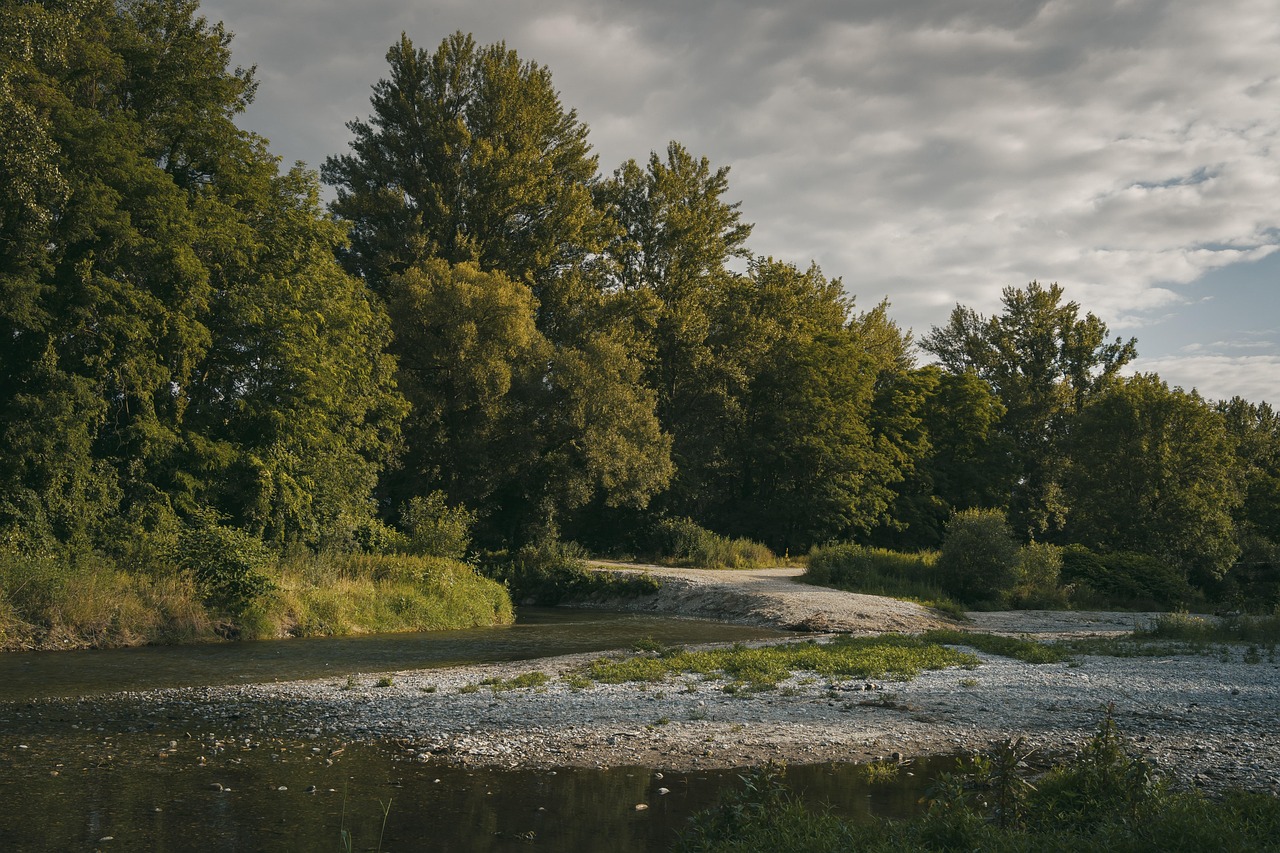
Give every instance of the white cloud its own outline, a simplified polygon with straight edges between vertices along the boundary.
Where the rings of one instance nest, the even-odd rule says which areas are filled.
[[[249,116],[288,161],[300,156],[315,164],[346,146],[345,120],[367,114],[368,87],[385,72],[382,54],[402,29],[428,50],[456,28],[474,32],[482,43],[504,39],[523,56],[549,66],[564,99],[591,128],[603,172],[678,138],[694,153],[732,167],[730,192],[756,226],[751,248],[803,264],[815,258],[866,304],[888,294],[899,322],[925,330],[958,301],[992,312],[1003,287],[1037,280],[1061,282],[1071,297],[1113,324],[1137,331],[1198,297],[1186,287],[1208,271],[1262,257],[1280,245],[1280,65],[1280,19],[1273,0],[875,0],[867,2],[712,0],[702,3],[571,0],[470,4],[457,0],[377,0],[370,4],[216,0],[204,12],[238,30],[237,61],[262,69],[261,105]],[[1227,336],[1212,328],[1206,341]]]
[[[1208,399],[1228,399],[1236,395],[1254,401],[1280,402],[1280,354],[1239,356],[1213,355],[1168,356],[1152,359],[1139,359],[1130,366],[1138,372],[1157,372],[1170,386],[1179,386],[1187,390],[1196,388]]]

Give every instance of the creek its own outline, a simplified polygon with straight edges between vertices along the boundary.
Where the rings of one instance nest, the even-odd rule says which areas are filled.
[[[422,634],[94,651],[0,654],[0,821],[6,850],[288,851],[345,850],[344,831],[353,850],[422,851],[608,850],[612,853],[667,850],[692,813],[713,806],[722,792],[740,785],[741,770],[674,772],[656,768],[497,770],[444,766],[407,759],[394,743],[353,744],[282,737],[267,721],[246,719],[219,731],[182,704],[140,692],[165,687],[232,684],[516,660],[628,647],[645,638],[669,644],[768,638],[778,632],[712,622],[600,611],[525,609],[513,627]],[[871,785],[853,765],[811,765],[788,768],[787,782],[809,802],[830,804],[837,813],[859,819],[910,814],[936,767],[920,761],[889,782]]]

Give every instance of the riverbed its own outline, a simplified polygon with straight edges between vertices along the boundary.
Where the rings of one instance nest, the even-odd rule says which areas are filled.
[[[1222,647],[1211,654],[1126,658],[1084,656],[1062,663],[1033,665],[979,653],[978,667],[928,672],[911,681],[833,681],[800,672],[768,692],[726,691],[724,682],[685,675],[659,685],[584,685],[573,673],[582,663],[633,635],[531,660],[494,659],[451,666],[423,664],[421,656],[372,655],[366,668],[347,663],[316,678],[237,678],[185,687],[146,687],[79,698],[38,698],[0,703],[0,798],[30,806],[0,813],[0,831],[21,849],[335,849],[341,829],[359,830],[357,847],[376,848],[385,806],[390,843],[382,849],[666,849],[682,821],[748,768],[770,761],[787,762],[795,775],[840,779],[850,763],[871,760],[898,762],[983,748],[994,741],[1022,737],[1045,754],[1069,753],[1086,740],[1109,708],[1133,747],[1183,784],[1214,790],[1237,786],[1280,793],[1280,665],[1273,650]],[[941,618],[921,608],[828,590],[800,587],[776,571],[735,585],[723,575],[683,575],[692,594],[677,600],[703,611],[721,586],[727,603],[723,613],[752,631],[785,626],[814,628],[853,619],[868,633],[878,610],[927,623]],[[1130,631],[1140,614],[1024,614],[983,614],[977,624],[1010,633],[1062,636]],[[551,618],[586,624],[588,636],[648,615],[564,611]],[[673,619],[671,632],[659,635],[656,624],[640,631],[663,643],[689,642],[687,619]],[[435,847],[432,826],[463,825],[466,840]],[[46,823],[58,826],[64,843],[41,846]],[[536,672],[526,688],[493,687]],[[185,844],[187,826],[198,827],[200,845]],[[767,638],[744,636],[709,639],[753,643]]]

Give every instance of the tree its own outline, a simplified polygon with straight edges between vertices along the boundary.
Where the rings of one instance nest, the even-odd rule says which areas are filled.
[[[481,47],[461,31],[445,39],[433,54],[416,48],[406,35],[387,52],[391,75],[374,86],[371,118],[350,122],[352,153],[327,158],[321,174],[337,190],[332,210],[351,224],[351,246],[346,263],[377,289],[430,257],[456,264],[473,262],[483,271],[498,271],[530,288],[537,299],[539,328],[558,342],[573,333],[575,314],[599,294],[595,277],[583,273],[608,237],[608,222],[592,201],[597,162],[587,141],[587,129],[572,110],[563,109],[547,68],[523,61],[502,43]]]
[[[7,1],[0,4],[0,38],[6,49],[0,72],[0,110],[15,120],[21,138],[7,125],[0,170],[19,190],[0,204],[0,432],[0,524],[56,540],[124,549],[155,531],[220,514],[272,539],[314,542],[371,514],[369,486],[394,444],[397,404],[387,363],[378,354],[386,322],[359,282],[342,273],[332,257],[339,233],[319,212],[316,181],[299,170],[283,176],[262,140],[235,127],[254,90],[252,72],[230,68],[229,33],[198,15],[195,0],[95,0],[70,6]]]
[[[839,279],[827,279],[815,265],[806,271],[771,259],[755,259],[747,276],[733,279],[724,299],[714,304],[709,342],[715,373],[707,371],[706,402],[677,438],[685,452],[678,455],[681,510],[725,532],[758,537],[777,550],[806,548],[818,541],[865,532],[884,520],[893,496],[890,485],[902,477],[910,435],[889,411],[876,412],[877,403],[902,399],[888,390],[908,344],[887,318],[883,307],[856,315]]]
[[[597,499],[610,506],[645,506],[651,496],[665,486],[671,474],[670,443],[653,414],[653,394],[642,384],[638,364],[609,335],[598,335],[575,347],[556,347],[536,328],[536,302],[528,286],[470,263],[454,265],[433,258],[393,279],[388,286],[402,386],[413,408],[405,424],[406,451],[403,468],[388,478],[384,494],[392,506],[440,489],[453,501],[480,509],[488,544],[519,543],[543,535],[574,511]]]
[[[1229,577],[1239,596],[1248,598],[1255,607],[1261,603],[1280,604],[1280,415],[1266,402],[1254,403],[1236,397],[1216,404],[1215,408],[1222,416],[1235,448],[1236,461],[1243,492],[1242,501],[1235,514],[1237,538],[1241,553]]]
[[[1077,302],[1063,302],[1064,290],[1055,283],[1046,288],[1033,280],[1025,289],[1007,288],[1003,292],[1003,313],[988,318],[957,304],[946,326],[933,328],[921,342],[922,348],[936,356],[943,367],[956,375],[971,370],[992,387],[1005,409],[999,432],[1009,440],[1013,476],[1008,504],[1014,527],[1024,534],[1049,530],[1061,523],[1063,509],[1057,493],[1058,443],[1065,434],[1068,421],[1091,399],[1116,381],[1119,370],[1136,356],[1136,341],[1107,340],[1107,325],[1090,312],[1081,319]]]
[[[1242,502],[1233,450],[1222,416],[1195,393],[1170,388],[1154,374],[1139,374],[1118,383],[1086,404],[1077,418],[1065,448],[1068,461],[1063,480],[1064,495],[1071,509],[1066,532],[1072,541],[1106,552],[1128,551],[1158,557],[1201,586],[1222,577],[1238,554],[1232,516]]]
[[[960,373],[945,372],[934,364],[912,369],[904,380],[920,399],[909,406],[889,405],[890,410],[911,412],[919,422],[916,449],[920,452],[901,483],[895,486],[896,497],[890,515],[892,523],[876,530],[872,541],[885,546],[901,549],[937,548],[942,542],[945,524],[958,511],[983,508],[1003,509],[1008,497],[1009,473],[1005,441],[996,430],[1004,409],[992,390],[971,370]]]
[[[989,509],[973,509],[959,512],[948,523],[937,566],[944,587],[949,593],[966,602],[988,602],[996,600],[1011,587],[1017,576],[1020,549],[1002,512]]]

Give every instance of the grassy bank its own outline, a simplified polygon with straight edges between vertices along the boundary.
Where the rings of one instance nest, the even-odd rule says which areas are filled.
[[[477,574],[469,565],[442,558],[348,554],[299,556],[262,562],[252,573],[252,591],[233,607],[212,598],[193,572],[183,569],[177,561],[155,560],[127,569],[111,559],[99,554],[8,554],[0,557],[0,649],[107,647],[216,641],[222,638],[266,638],[448,629],[510,623],[514,618],[510,598],[502,585]]]

